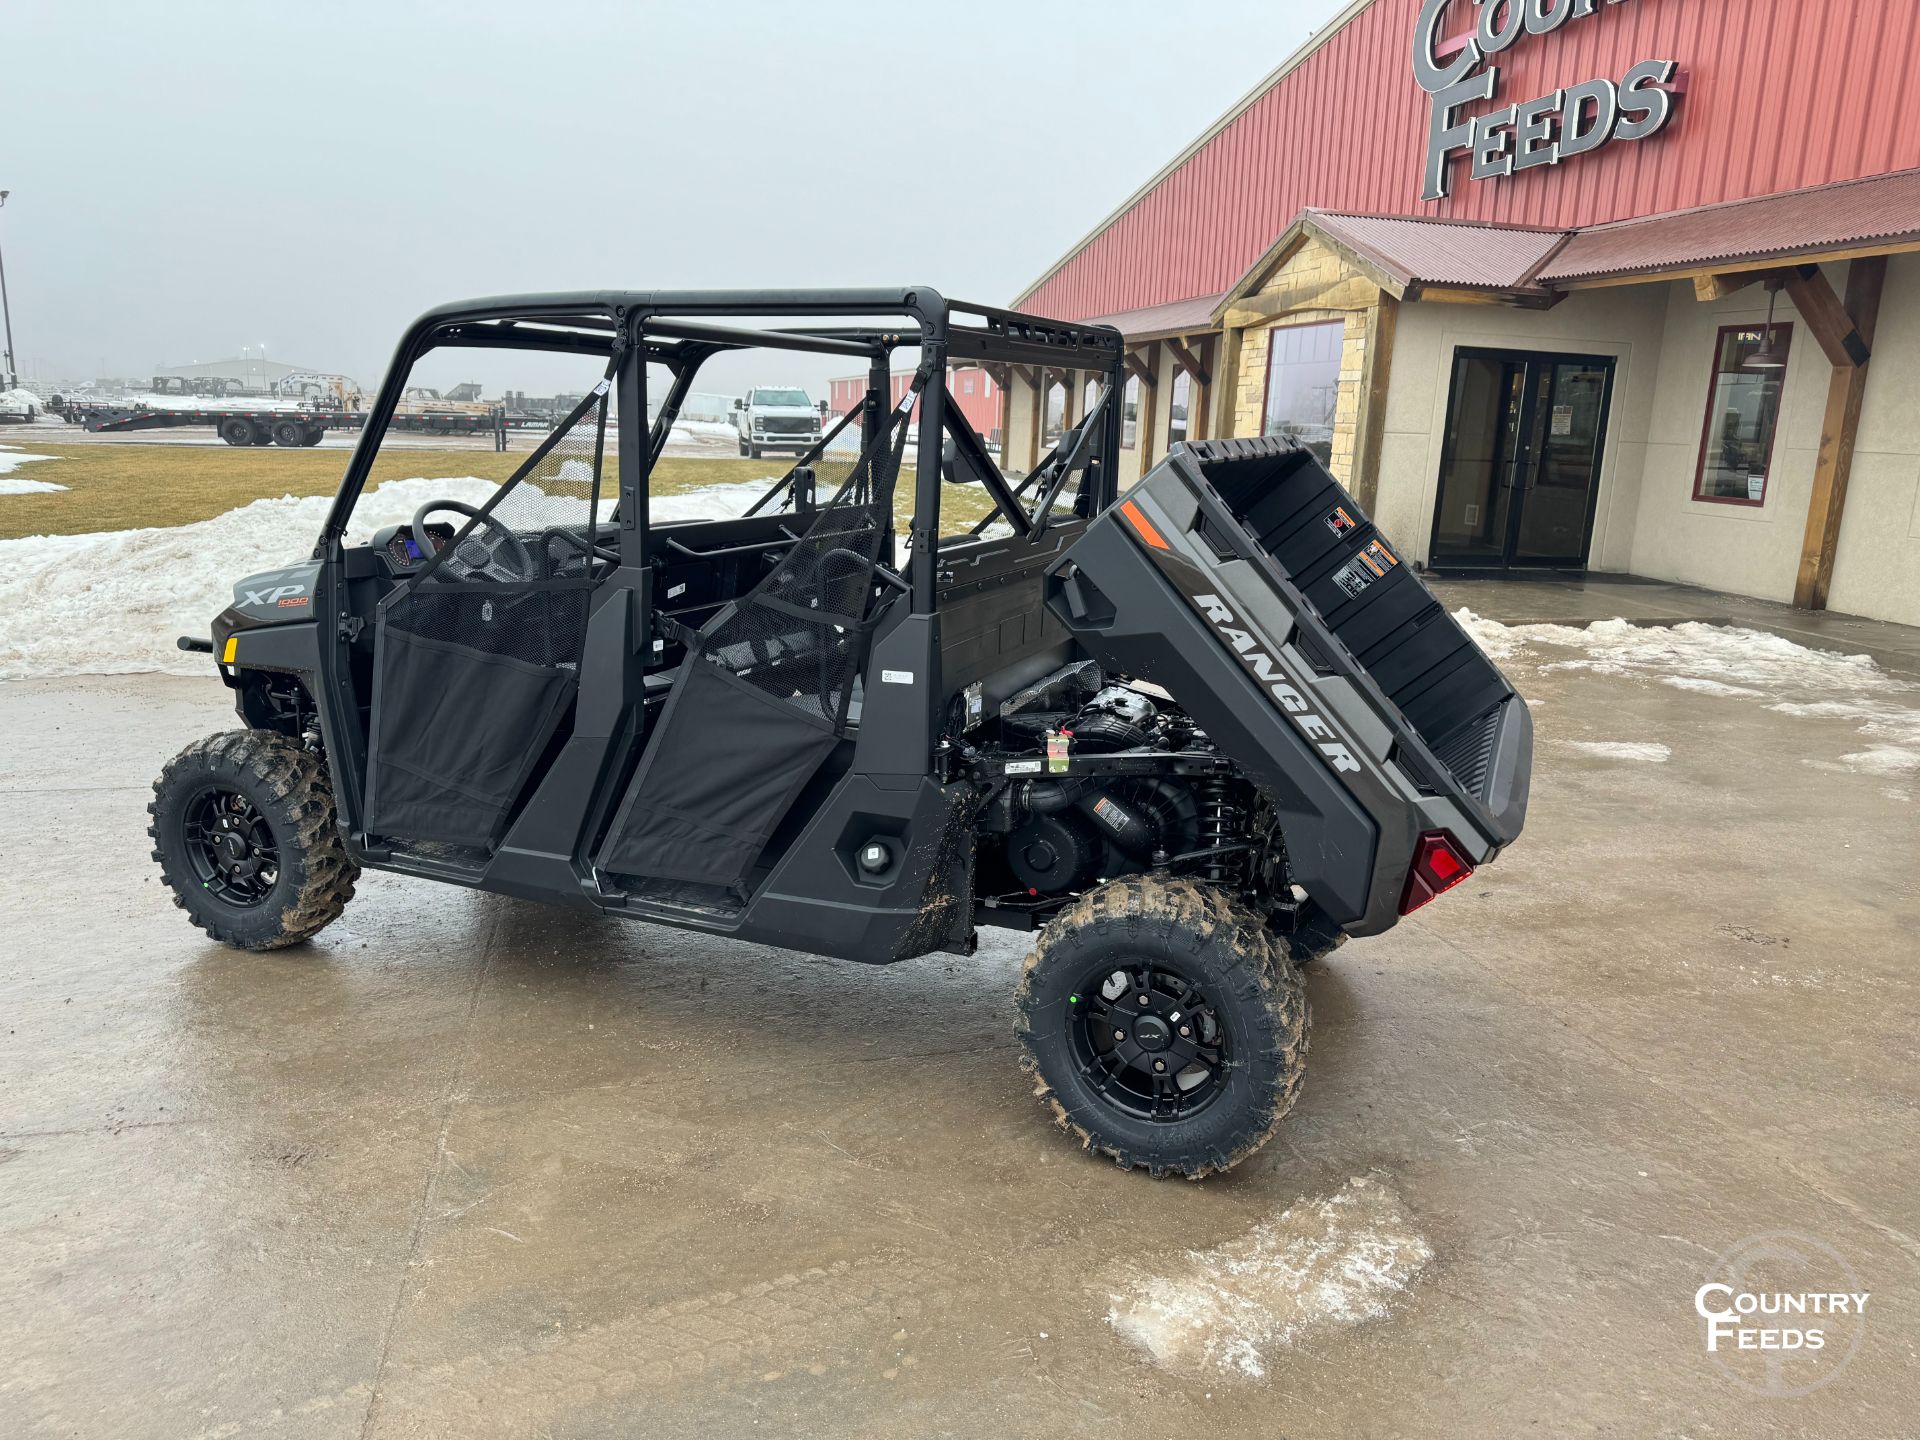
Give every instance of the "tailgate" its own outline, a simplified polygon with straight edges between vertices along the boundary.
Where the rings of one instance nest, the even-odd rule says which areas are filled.
[[[1393,924],[1408,865],[1422,833],[1443,828],[1481,865],[1519,836],[1526,816],[1533,730],[1525,703],[1354,501],[1308,451],[1283,438],[1201,442],[1177,449],[1092,525],[1055,570],[1049,600],[1086,646],[1113,667],[1163,684],[1220,745],[1263,784],[1283,816],[1297,879],[1355,934]]]

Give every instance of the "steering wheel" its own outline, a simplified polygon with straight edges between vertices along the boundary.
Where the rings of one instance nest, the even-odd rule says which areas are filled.
[[[444,510],[461,514],[479,522],[479,528],[460,540],[453,556],[471,577],[482,577],[504,584],[523,583],[538,579],[538,570],[520,539],[512,530],[490,515],[483,515],[478,508],[453,500],[434,500],[415,511],[411,524],[416,543],[424,549],[433,543],[425,524],[428,516]]]

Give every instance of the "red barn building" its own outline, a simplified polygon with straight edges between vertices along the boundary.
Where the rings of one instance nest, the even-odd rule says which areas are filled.
[[[950,368],[949,392],[975,431],[991,444],[999,444],[1003,425],[1004,394],[987,371],[972,366]],[[864,398],[868,379],[863,375],[837,378],[830,382],[831,405],[835,413],[843,415]],[[891,377],[891,403],[896,404],[905,396],[913,376],[913,370],[895,371]]]
[[[1356,0],[1020,295],[1019,308],[1118,325],[1130,338],[1130,473],[1183,437],[1289,433],[1316,449],[1418,561],[1455,570],[1619,570],[1920,624],[1920,191],[1920,4],[1913,0]],[[1009,464],[1032,464],[1056,410],[1072,417],[1088,403],[1087,376],[1015,371],[1007,421]]]

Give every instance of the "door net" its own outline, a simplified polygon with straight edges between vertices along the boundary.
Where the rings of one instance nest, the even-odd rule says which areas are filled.
[[[584,640],[600,513],[610,379],[602,381],[476,512],[440,511],[439,518],[463,521],[429,565],[383,601],[377,617],[374,701],[369,754],[368,829],[386,838],[486,849],[498,841],[514,803],[572,704]]]
[[[670,638],[688,646],[669,703],[596,860],[605,871],[739,888],[797,795],[838,741],[851,731],[853,702],[876,609],[876,568],[893,533],[893,497],[913,405],[923,381],[919,379],[852,467],[838,491],[759,585],[693,632],[664,621]]]

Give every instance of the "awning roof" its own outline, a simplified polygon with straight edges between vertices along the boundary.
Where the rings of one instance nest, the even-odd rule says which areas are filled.
[[[1303,214],[1312,229],[1372,264],[1402,286],[1455,286],[1475,288],[1514,289],[1532,285],[1535,272],[1567,239],[1566,231],[1494,226],[1474,223],[1397,217],[1365,216],[1310,210]]]
[[[1566,245],[1541,268],[1536,281],[1549,285],[1707,267],[1721,263],[1804,257],[1837,250],[1920,241],[1920,169],[1594,227],[1573,233]]]
[[[1214,329],[1211,317],[1222,296],[1212,295],[1099,317],[1083,323],[1107,324],[1116,327],[1129,342],[1204,333]]]
[[[1212,307],[1218,318],[1250,294],[1305,237],[1316,238],[1343,252],[1385,290],[1411,300],[1426,292],[1456,290],[1528,306],[1552,305],[1570,288],[1735,270],[1867,250],[1920,249],[1920,168],[1791,192],[1569,231],[1400,216],[1373,216],[1305,209],[1257,262]],[[1135,320],[1180,310],[1182,324],[1203,329],[1204,322],[1187,316],[1210,302],[1196,300],[1108,319],[1133,336]]]

